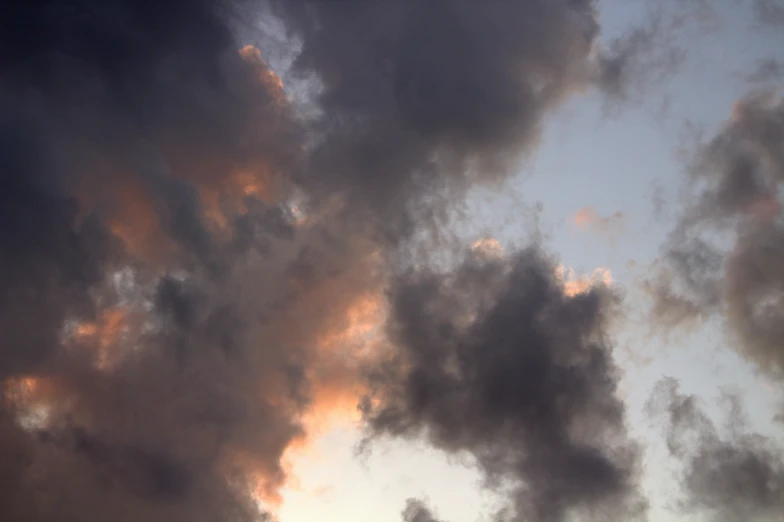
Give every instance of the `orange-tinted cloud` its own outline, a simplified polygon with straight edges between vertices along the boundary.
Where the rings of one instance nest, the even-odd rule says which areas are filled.
[[[281,79],[266,63],[262,56],[260,49],[252,45],[247,45],[240,49],[240,56],[255,68],[258,74],[258,78],[264,86],[268,92],[272,93],[277,101],[282,105],[285,101],[285,89]]]
[[[247,210],[247,198],[259,199],[266,204],[274,204],[280,197],[282,186],[282,174],[269,156],[262,155],[254,155],[243,161],[244,165],[226,172],[220,165],[215,165],[216,170],[224,171],[223,177],[201,176],[195,181],[208,223],[218,233],[228,234],[229,223],[238,216],[243,215]],[[282,117],[279,113],[285,111],[288,104],[283,84],[279,76],[267,65],[259,49],[251,45],[247,45],[239,50],[240,56],[252,69],[260,89],[269,96],[271,103],[258,108],[265,113],[272,113],[277,117]],[[260,115],[257,123],[263,126],[249,128],[248,132],[263,135],[275,129],[263,127],[264,123],[272,119],[267,115]]]
[[[74,324],[71,330],[70,339],[78,348],[92,349],[97,368],[106,369],[115,360],[123,356],[118,346],[126,335],[139,328],[139,324],[135,323],[130,310],[122,306],[112,306],[99,311],[99,317],[94,321],[81,322]]]
[[[565,295],[572,296],[588,292],[596,285],[613,285],[613,279],[609,269],[603,268],[596,268],[590,276],[581,274],[577,274],[574,270],[559,264],[556,268],[556,278],[563,283]]]
[[[477,240],[473,243],[471,247],[474,252],[489,257],[498,257],[502,255],[504,251],[503,247],[497,239],[490,237],[485,237]]]
[[[584,232],[592,233],[604,236],[613,241],[617,236],[623,232],[624,220],[624,216],[622,212],[617,212],[605,217],[601,216],[593,207],[587,206],[578,211],[571,219],[571,222]]]
[[[388,16],[361,9],[347,18],[325,1],[304,12],[283,1],[274,9],[288,36],[297,35],[299,77],[312,78],[322,87],[303,119],[259,49],[235,42],[241,2],[158,2],[154,7],[118,0],[105,6],[82,1],[79,16],[59,16],[57,31],[51,31],[51,9],[21,10],[20,30],[0,33],[1,71],[13,75],[16,88],[4,89],[3,107],[11,113],[0,133],[4,162],[0,240],[6,256],[0,276],[0,377],[48,408],[51,430],[5,438],[5,430],[30,412],[0,409],[0,446],[10,454],[26,452],[31,459],[10,472],[0,463],[0,483],[13,485],[26,495],[0,495],[0,511],[17,520],[73,519],[86,522],[124,519],[176,522],[258,519],[255,496],[274,501],[288,471],[282,459],[289,448],[302,447],[332,419],[355,422],[355,401],[364,390],[359,366],[384,348],[376,335],[385,319],[387,277],[399,268],[383,266],[407,246],[415,227],[434,228],[474,181],[497,182],[517,172],[518,162],[538,140],[544,116],[584,81],[572,74],[590,63],[593,44],[583,30],[595,24],[593,12],[501,2],[490,18],[471,2],[461,15],[462,27],[419,23],[435,13],[417,3],[390,2]],[[392,42],[407,38],[425,46],[377,46],[378,56],[345,52],[344,35],[359,34],[356,49],[364,49],[383,32]],[[412,51],[432,67],[433,89],[417,89],[418,80],[386,89],[389,71],[417,79],[420,62]],[[296,185],[311,208],[293,223],[281,207]],[[521,35],[519,21],[538,18],[536,48]],[[547,79],[534,100],[519,82],[526,78]],[[349,202],[338,212],[319,212],[335,194]],[[112,280],[123,270],[134,275],[127,288],[113,288]],[[487,255],[501,255],[489,239],[478,248]],[[456,59],[448,53],[466,43],[473,48]],[[418,38],[425,25],[439,38]],[[119,21],[130,12],[132,20],[115,31]]]
[[[381,280],[374,275],[381,260],[372,252],[356,262],[355,269],[339,277],[331,279],[307,290],[291,312],[309,316],[314,319],[310,329],[304,329],[299,334],[281,333],[293,344],[310,346],[308,355],[313,364],[306,371],[311,387],[312,399],[303,418],[304,427],[309,435],[317,435],[337,424],[354,423],[359,420],[357,407],[364,390],[364,382],[360,376],[361,365],[378,355],[383,339],[383,326],[386,319],[386,301]]]

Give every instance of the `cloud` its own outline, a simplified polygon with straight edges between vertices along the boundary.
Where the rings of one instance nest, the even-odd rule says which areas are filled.
[[[638,450],[626,435],[624,406],[616,396],[619,374],[612,357],[607,330],[620,296],[602,281],[571,292],[552,259],[534,246],[503,258],[469,257],[452,272],[423,271],[403,275],[390,288],[390,338],[397,348],[389,360],[370,374],[372,392],[365,400],[365,416],[370,436],[425,437],[431,444],[449,453],[467,452],[474,456],[490,487],[510,491],[509,520],[555,521],[573,515],[634,520],[644,516],[646,504],[637,488]],[[411,512],[427,516],[418,503]]]
[[[746,81],[755,84],[777,82],[784,78],[784,64],[780,61],[774,58],[770,58],[768,59],[761,60],[757,63],[753,72],[749,73],[746,77]]]
[[[696,397],[681,394],[677,381],[667,378],[658,384],[649,402],[649,410],[658,417],[665,418],[668,447],[671,454],[682,462],[684,468],[680,480],[683,490],[682,509],[690,513],[705,513],[717,521],[747,520],[752,521],[771,521],[779,519],[784,506],[784,452],[773,440],[760,435],[744,432],[742,413],[736,401],[730,403],[731,407],[727,413],[733,430],[728,437],[722,437],[718,429],[701,408]]]
[[[645,11],[642,21],[628,30],[610,40],[606,46],[597,50],[598,67],[595,80],[598,87],[606,96],[606,103],[642,102],[644,96],[650,93],[652,87],[659,86],[676,73],[685,60],[689,47],[682,42],[685,35],[693,39],[696,34],[713,31],[720,25],[721,20],[713,5],[707,0],[662,0],[645,3]],[[697,32],[689,32],[695,28]]]
[[[439,522],[439,520],[434,516],[430,510],[422,501],[415,499],[407,499],[406,506],[402,513],[402,517],[405,522]]]
[[[775,28],[784,27],[784,5],[778,0],[753,0],[754,4],[753,4],[756,20],[764,26],[769,26]]]
[[[718,314],[726,319],[731,345],[763,371],[779,379],[784,377],[784,350],[779,340],[782,312],[781,292],[784,276],[779,269],[783,243],[779,192],[784,179],[784,159],[780,145],[784,135],[784,105],[774,93],[758,92],[738,101],[733,108],[731,117],[717,135],[698,148],[690,178],[692,198],[665,249],[663,278],[655,286],[654,317],[672,326],[679,322],[676,315],[684,319],[698,315],[705,317]]]
[[[488,6],[465,0],[428,2],[375,0],[359,3],[272,0],[273,9],[303,46],[293,65],[298,75],[316,79],[314,90],[321,112],[314,127],[312,162],[298,181],[308,186],[331,186],[351,199],[350,207],[366,209],[367,219],[384,222],[388,233],[399,234],[434,217],[432,191],[441,189],[455,196],[472,182],[493,183],[517,172],[521,157],[539,140],[542,119],[571,95],[595,86],[599,62],[595,50],[599,29],[595,3],[588,0],[569,2],[494,1]]]
[[[601,216],[593,207],[588,206],[582,208],[571,218],[571,222],[581,230],[587,232],[602,235],[613,241],[619,235],[623,233],[625,217],[623,213],[619,211],[605,217]]]
[[[356,382],[338,378],[334,369],[343,354],[332,354],[319,343],[345,324],[344,314],[377,285],[366,248],[357,237],[327,244],[328,224],[295,231],[278,181],[295,171],[302,145],[298,125],[281,95],[281,86],[259,55],[239,46],[229,30],[236,3],[207,1],[150,3],[115,1],[100,4],[45,2],[4,6],[1,42],[4,83],[1,91],[0,155],[2,275],[0,279],[0,445],[2,453],[19,457],[0,461],[0,510],[12,520],[259,520],[258,498],[274,501],[286,474],[280,460],[290,445],[306,436],[306,415],[319,405],[315,390],[329,389],[333,396]]]
[[[719,310],[721,303],[720,283],[722,264],[722,256],[713,246],[699,239],[690,240],[676,239],[665,247],[666,255],[655,264],[650,277],[644,281],[643,287],[653,300],[651,317],[655,325],[661,327],[666,331],[690,323],[697,323]]]
[[[0,241],[0,451],[13,457],[0,460],[0,511],[14,520],[146,521],[260,520],[259,502],[272,507],[288,478],[283,456],[302,445],[333,416],[356,421],[355,402],[368,391],[363,371],[411,348],[422,303],[410,298],[421,290],[424,302],[435,300],[409,271],[419,232],[452,241],[445,223],[471,185],[503,183],[537,142],[544,119],[573,94],[596,86],[598,15],[593,1],[549,2],[385,1],[108,0],[103,2],[40,0],[0,6]],[[615,371],[601,329],[618,297],[599,283],[580,286],[568,297],[553,265],[533,251],[506,257],[488,241],[460,270],[468,276],[460,285],[431,273],[431,284],[454,293],[467,315],[448,318],[455,328],[471,323],[477,339],[464,341],[466,363],[480,346],[503,353],[511,345],[491,332],[494,323],[507,327],[506,306],[518,307],[536,328],[511,332],[534,343],[523,355],[546,372],[522,391],[557,395],[516,406],[514,372],[530,372],[519,365],[498,381],[499,389],[482,388],[480,381],[502,369],[489,365],[476,380],[463,382],[469,405],[499,438],[493,445],[473,426],[456,426],[464,447],[478,454],[488,474],[531,486],[530,494],[520,489],[515,502],[520,512],[546,516],[607,501],[613,510],[634,496],[634,453],[622,431],[622,406],[613,397]],[[277,18],[289,47],[298,49],[291,71],[273,71],[247,22],[262,14]],[[423,333],[442,343],[440,328],[422,323]],[[508,282],[520,292],[506,295],[499,286]],[[493,424],[505,417],[518,432]],[[585,412],[562,411],[583,404]],[[493,463],[494,453],[511,461]],[[585,349],[572,352],[562,341]]]
[[[569,296],[575,296],[590,291],[595,285],[602,284],[609,286],[613,283],[613,279],[609,269],[603,268],[596,268],[590,277],[586,277],[575,273],[573,269],[564,267],[563,265],[558,265],[555,270],[556,277],[560,283],[564,285],[564,293]]]
[[[495,257],[502,256],[504,251],[502,246],[499,241],[491,237],[477,239],[471,246],[472,251],[482,256]]]

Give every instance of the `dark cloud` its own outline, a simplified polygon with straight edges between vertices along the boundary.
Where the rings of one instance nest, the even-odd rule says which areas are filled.
[[[635,520],[645,515],[645,504],[637,490],[637,451],[626,435],[624,406],[616,394],[619,375],[612,358],[607,329],[620,296],[602,284],[572,295],[557,277],[555,264],[535,246],[504,259],[471,254],[453,273],[424,272],[405,275],[391,286],[390,337],[400,350],[373,376],[373,394],[366,399],[365,414],[371,438],[381,436],[426,437],[434,446],[451,453],[468,452],[475,457],[490,487],[512,487],[511,520],[557,521],[577,512],[586,518]],[[415,503],[412,513],[422,513],[422,507]]]
[[[728,412],[732,429],[729,437],[723,437],[719,430],[701,408],[696,397],[681,394],[677,381],[668,378],[658,384],[649,404],[651,411],[666,420],[667,440],[671,454],[684,464],[681,482],[683,489],[682,508],[691,513],[707,513],[716,521],[734,521],[738,520],[759,521],[777,520],[784,509],[784,452],[770,438],[744,432],[742,413],[737,401],[731,402]]]
[[[781,343],[782,335],[782,317],[784,306],[781,297],[784,290],[784,272],[781,267],[784,260],[784,228],[777,224],[750,231],[740,239],[727,261],[725,291],[727,322],[737,340],[735,345],[739,351],[766,372],[779,379],[784,379],[784,347]]]
[[[690,177],[691,200],[678,224],[671,241],[665,250],[663,279],[653,284],[655,320],[671,327],[691,317],[718,314],[726,320],[731,345],[763,371],[781,379],[784,374],[784,348],[780,341],[779,325],[784,314],[781,300],[784,277],[778,268],[784,251],[779,195],[784,178],[784,157],[781,146],[784,136],[784,105],[771,93],[758,93],[736,102],[731,118],[714,138],[699,146]]]
[[[252,265],[228,248],[247,213],[240,197],[250,184],[270,191],[283,170],[293,170],[299,145],[296,128],[270,70],[251,54],[241,54],[230,29],[235,2],[117,2],[4,2],[0,8],[0,62],[2,66],[0,149],[0,380],[0,445],[4,458],[0,460],[0,510],[9,521],[62,520],[257,520],[260,516],[254,495],[272,497],[285,478],[279,459],[290,442],[304,434],[299,418],[310,396],[300,371],[305,356],[295,350],[300,343],[308,344],[324,326],[323,305],[302,315],[312,325],[295,336],[260,326],[266,315],[293,313],[300,304],[287,301],[292,291],[284,276],[303,239],[271,234],[264,224],[274,213],[274,201],[257,221],[265,242],[287,244]],[[249,255],[257,255],[255,236],[244,246]],[[250,300],[239,288],[264,296]]]
[[[732,111],[732,118],[721,132],[699,150],[692,171],[693,182],[702,189],[691,217],[692,221],[713,220],[720,224],[723,217],[731,218],[746,214],[756,215],[767,208],[758,206],[767,202],[767,198],[775,198],[778,186],[784,179],[784,156],[778,146],[782,131],[782,104],[771,94],[762,91],[736,103]]]
[[[405,522],[440,522],[433,514],[423,501],[416,499],[407,499],[406,506],[402,513],[402,517]]]
[[[623,432],[623,407],[614,397],[616,376],[603,330],[614,295],[605,288],[566,299],[548,261],[532,250],[508,260],[464,263],[459,284],[428,273],[388,281],[389,274],[404,274],[414,231],[437,228],[472,184],[500,182],[516,172],[519,161],[537,140],[545,116],[575,92],[598,85],[597,16],[595,1],[434,1],[76,0],[0,2],[0,385],[0,511],[12,521],[190,521],[259,519],[258,498],[273,502],[286,477],[280,458],[291,444],[308,436],[307,415],[355,400],[362,385],[356,366],[374,324],[356,326],[358,311],[386,306],[381,288],[389,282],[395,311],[390,329],[404,359],[424,349],[422,335],[434,343],[413,383],[424,416],[414,424],[431,426],[437,446],[474,451],[491,479],[515,481],[517,511],[547,519],[577,508],[636,509],[634,453]],[[271,69],[263,52],[237,36],[253,35],[253,18],[264,10],[283,24],[286,43],[298,48],[289,90]],[[472,424],[451,426],[458,412],[429,395],[429,387],[447,383],[494,438]],[[371,419],[377,430],[405,434],[406,410],[389,403]],[[430,356],[452,358],[464,376],[430,370]],[[391,373],[388,393],[411,386],[409,375]],[[476,356],[482,350],[495,351],[510,369]],[[532,325],[507,324],[509,306]],[[418,316],[425,302],[444,317]],[[453,305],[431,294],[442,290],[454,293]],[[511,339],[496,334],[511,326]],[[461,347],[450,354],[449,338]]]
[[[100,277],[101,266],[108,254],[108,246],[100,226],[90,219],[77,221],[78,207],[63,193],[61,188],[47,179],[47,174],[59,168],[52,160],[39,154],[38,145],[47,138],[39,136],[24,123],[24,116],[6,104],[7,109],[0,128],[3,150],[0,161],[0,238],[3,248],[0,264],[4,303],[0,323],[3,349],[0,353],[0,377],[23,371],[40,362],[57,342],[57,330],[70,308],[84,309],[89,301],[84,288]]]
[[[303,46],[294,63],[294,70],[302,76],[317,78],[316,95],[321,112],[313,128],[313,154],[301,182],[308,186],[329,186],[345,192],[353,208],[371,209],[371,219],[379,218],[404,232],[414,218],[420,224],[432,216],[432,192],[443,189],[460,191],[471,181],[493,182],[516,172],[521,156],[539,137],[543,117],[568,96],[597,84],[601,66],[595,50],[599,32],[596,3],[592,0],[557,2],[524,1],[479,3],[466,0],[411,1],[274,1],[273,9]],[[613,88],[620,91],[626,83],[624,58],[615,58]],[[427,200],[427,212],[419,205]]]

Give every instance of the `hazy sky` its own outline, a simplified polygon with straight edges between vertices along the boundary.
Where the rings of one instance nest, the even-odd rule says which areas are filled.
[[[192,0],[39,1],[0,3],[0,486],[0,518],[14,522],[254,521],[267,514],[282,522],[342,521],[351,522],[784,521],[784,223],[781,216],[784,165],[784,3],[780,0],[432,0]]]

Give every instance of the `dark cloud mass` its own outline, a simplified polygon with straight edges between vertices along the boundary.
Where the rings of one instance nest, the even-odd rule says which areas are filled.
[[[402,277],[391,295],[390,337],[401,349],[374,377],[373,393],[365,402],[371,436],[425,436],[435,446],[451,453],[468,452],[474,456],[491,487],[513,486],[513,504],[506,515],[511,520],[558,521],[577,514],[585,520],[635,520],[644,518],[645,504],[637,492],[637,450],[625,433],[624,405],[616,394],[619,375],[613,360],[606,329],[620,297],[603,284],[579,293],[570,292],[557,277],[553,261],[534,247],[502,260],[472,255],[453,273],[420,273]],[[420,506],[410,512],[422,513]]]
[[[742,412],[733,402],[727,412],[732,428],[729,436],[724,436],[701,408],[696,397],[681,394],[677,381],[667,378],[658,384],[649,403],[650,412],[666,420],[667,441],[670,452],[683,463],[681,482],[683,489],[682,508],[691,513],[708,513],[713,521],[727,522],[740,520],[765,522],[779,520],[784,509],[784,451],[769,438],[744,432]]]
[[[274,503],[287,477],[280,459],[291,444],[308,436],[307,414],[332,408],[362,387],[351,317],[369,302],[383,309],[382,287],[389,288],[393,360],[376,368],[381,404],[365,412],[375,432],[407,435],[426,427],[434,444],[449,451],[467,450],[476,456],[489,479],[513,482],[518,515],[556,521],[572,509],[587,513],[637,513],[635,453],[623,430],[623,406],[615,396],[616,374],[604,328],[617,297],[605,287],[567,298],[550,261],[534,249],[503,260],[467,261],[454,274],[410,273],[398,263],[417,228],[435,229],[472,184],[502,182],[536,141],[545,116],[573,93],[602,84],[596,6],[592,0],[445,1],[33,0],[0,2],[0,515],[4,521],[245,521],[263,518],[257,502]],[[295,55],[289,89],[270,67],[254,36],[254,16],[276,16]],[[416,521],[433,519],[423,506],[411,504],[405,516]],[[311,110],[299,110],[303,91]]]
[[[303,46],[294,64],[295,71],[309,76],[315,73],[320,81],[316,96],[323,112],[314,124],[317,135],[303,183],[321,188],[328,183],[346,192],[353,206],[368,210],[394,228],[412,225],[404,218],[426,219],[432,211],[418,206],[435,188],[462,189],[470,182],[499,180],[515,171],[522,152],[538,139],[542,118],[569,95],[602,82],[601,60],[595,46],[599,30],[594,0],[554,1],[505,1],[475,2],[470,0],[400,1],[302,1],[272,0],[273,9]],[[617,62],[617,90],[628,80],[626,71],[635,60],[628,58]],[[628,53],[625,45],[620,45],[618,52]]]

